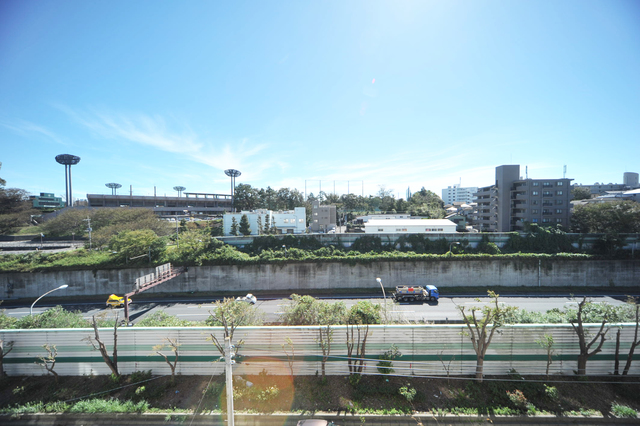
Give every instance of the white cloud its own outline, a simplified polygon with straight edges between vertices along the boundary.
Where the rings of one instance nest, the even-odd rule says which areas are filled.
[[[21,135],[29,137],[34,134],[36,135],[45,136],[45,139],[51,140],[59,144],[64,145],[69,145],[65,142],[53,132],[43,126],[37,125],[28,121],[22,120],[16,120],[12,122],[1,121],[0,125],[13,131]]]
[[[185,123],[174,119],[170,121],[159,115],[131,114],[116,113],[105,111],[79,111],[63,106],[57,105],[58,108],[66,113],[75,121],[79,123],[101,138],[123,140],[129,143],[142,145],[166,152],[179,155],[186,159],[222,170],[234,168],[250,174],[256,178],[266,174],[268,170],[275,168],[285,169],[289,166],[285,161],[267,153],[269,145],[265,143],[255,143],[246,138],[236,142],[223,142],[206,140],[202,138]]]

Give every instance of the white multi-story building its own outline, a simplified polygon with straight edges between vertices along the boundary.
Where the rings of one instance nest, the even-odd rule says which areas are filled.
[[[475,199],[475,194],[479,188],[475,187],[461,187],[459,183],[452,186],[448,186],[446,189],[442,189],[442,198],[445,204],[453,205],[455,201],[456,202],[472,203]]]
[[[223,227],[224,235],[228,236],[231,235],[231,228],[234,217],[239,227],[243,215],[246,215],[250,226],[251,235],[259,235],[264,234],[264,228],[268,218],[269,225],[276,228],[277,233],[282,234],[301,234],[306,232],[306,211],[304,207],[297,207],[293,210],[287,211],[273,211],[264,209],[260,209],[253,211],[242,211],[238,213],[228,213],[223,215]]]

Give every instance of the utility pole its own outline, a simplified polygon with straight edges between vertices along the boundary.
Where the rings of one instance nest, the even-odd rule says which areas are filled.
[[[230,337],[226,336],[225,339],[225,366],[226,384],[227,406],[227,426],[234,426],[234,417],[233,394],[233,374],[232,365],[236,362],[231,358],[233,357],[232,350],[233,348],[231,344]]]

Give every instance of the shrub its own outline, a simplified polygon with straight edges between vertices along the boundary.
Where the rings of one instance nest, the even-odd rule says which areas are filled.
[[[548,386],[544,383],[545,394],[548,398],[554,401],[557,401],[559,397],[558,389],[554,386]]]
[[[380,361],[377,364],[378,371],[382,374],[389,374],[394,373],[395,370],[392,368],[393,364],[392,361],[402,355],[397,346],[394,343],[389,349],[379,356]]]
[[[637,418],[637,411],[630,407],[613,402],[611,410],[612,414],[620,418]]]

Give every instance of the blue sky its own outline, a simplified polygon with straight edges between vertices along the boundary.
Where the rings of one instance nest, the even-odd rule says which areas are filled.
[[[292,187],[317,194],[319,190],[339,193],[374,194],[383,186],[404,199],[408,187],[415,192],[423,186],[439,194],[449,185],[484,186],[493,183],[496,165],[517,164],[532,178],[559,178],[566,164],[568,177],[576,183],[621,182],[624,171],[640,172],[640,2],[632,0],[530,1],[172,1],[72,1],[0,0],[0,174],[9,187],[64,195],[64,167],[54,162],[55,155],[67,153],[82,157],[72,169],[74,198],[85,198],[85,193],[111,193],[104,183],[116,182],[137,195],[174,194],[173,186],[184,185],[188,192],[229,193],[230,182],[223,170],[234,167],[243,173],[236,181],[260,188]]]

